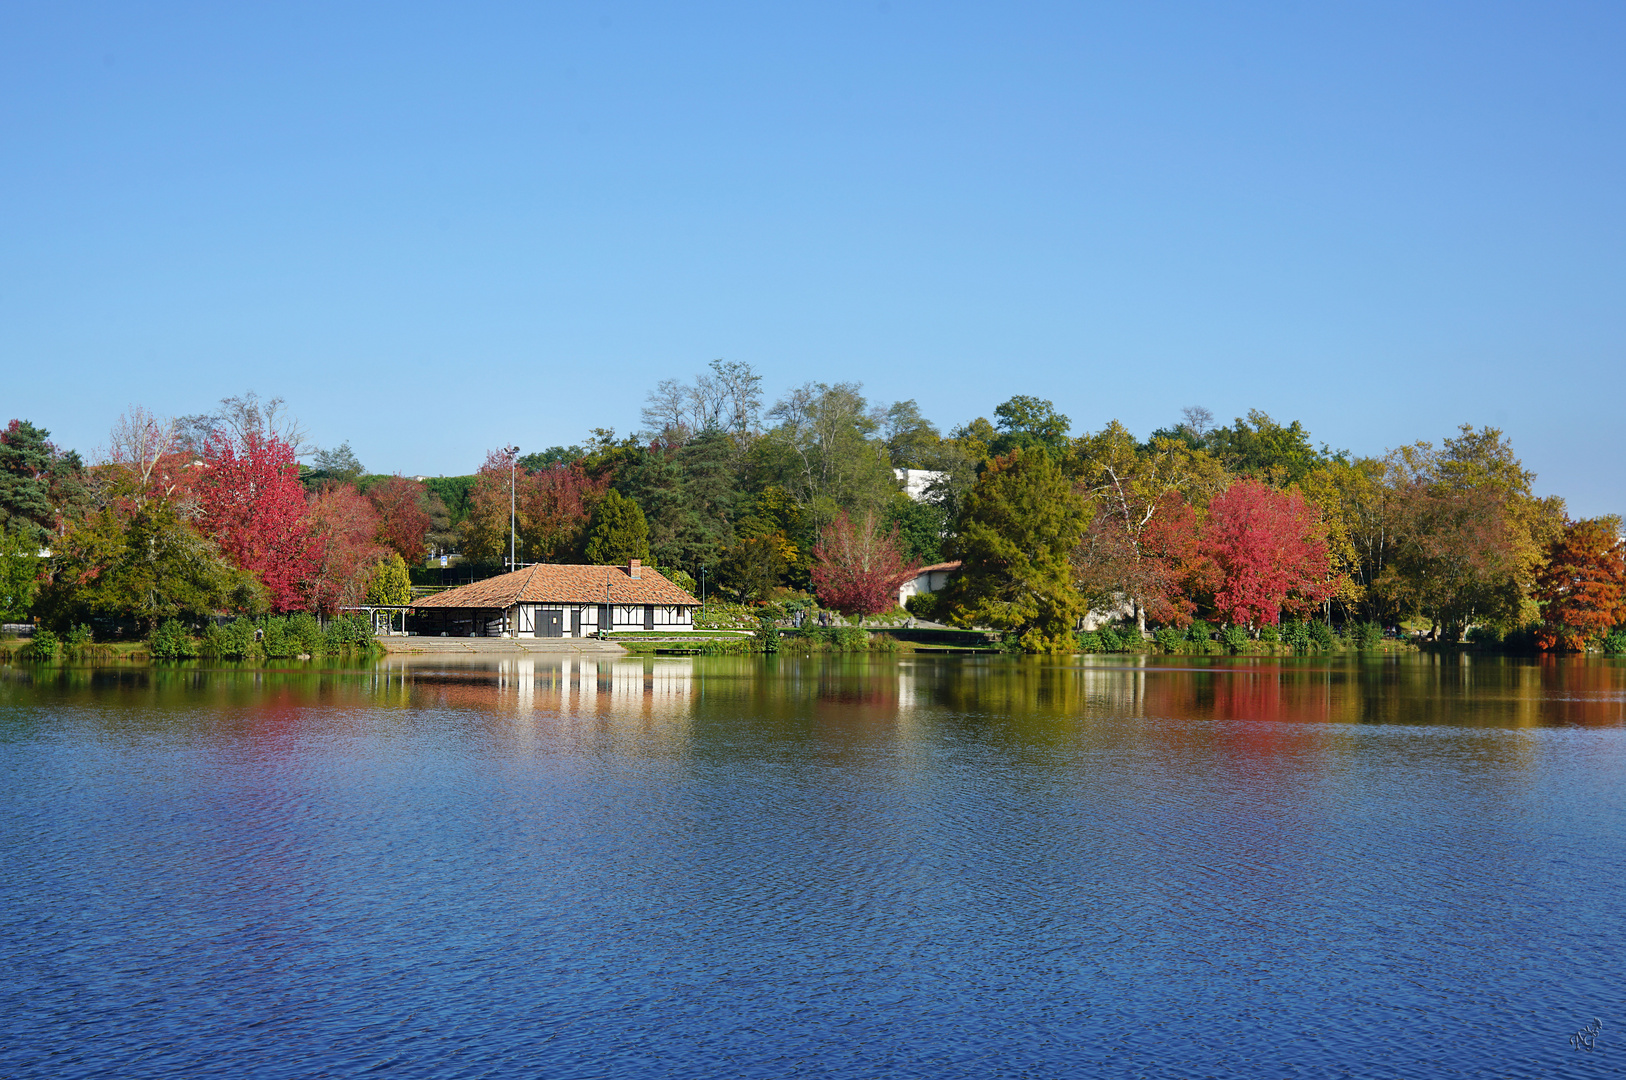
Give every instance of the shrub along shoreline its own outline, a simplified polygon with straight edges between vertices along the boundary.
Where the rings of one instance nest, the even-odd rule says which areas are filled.
[[[382,651],[366,618],[346,615],[323,624],[313,615],[302,612],[287,616],[241,617],[229,623],[209,623],[200,631],[177,620],[164,620],[144,641],[110,645],[93,643],[89,629],[81,625],[60,636],[45,628],[19,643],[0,642],[0,660],[43,662],[74,660],[170,661],[200,659],[242,660],[305,659],[342,656],[372,656]]]

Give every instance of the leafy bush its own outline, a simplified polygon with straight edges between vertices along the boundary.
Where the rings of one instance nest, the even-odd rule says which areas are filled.
[[[1378,648],[1382,644],[1383,638],[1382,626],[1374,621],[1354,624],[1349,631],[1349,639],[1356,648],[1365,651]]]
[[[896,644],[893,639],[878,635],[874,635],[855,627],[842,625],[827,627],[807,627],[796,634],[794,640],[814,651],[857,652],[895,649]]]
[[[375,646],[375,638],[369,621],[361,615],[346,615],[331,620],[326,627],[325,638],[326,652],[339,652],[347,649],[370,650]]]
[[[1239,625],[1231,624],[1225,628],[1222,634],[1222,642],[1229,651],[1234,654],[1239,654],[1247,648],[1250,638],[1245,628]]]
[[[215,658],[240,660],[248,658],[258,653],[255,637],[256,626],[251,620],[241,617],[229,624],[212,623],[204,630],[198,651],[204,656]]]
[[[1258,632],[1258,640],[1262,642],[1271,643],[1278,643],[1281,639],[1281,635],[1277,626],[1273,625],[1263,625]]]
[[[870,635],[863,630],[847,626],[828,627],[823,633],[828,635],[828,642],[838,651],[867,651],[870,645]]]
[[[935,593],[922,592],[912,595],[906,602],[905,607],[908,612],[918,618],[936,621],[941,605],[941,597]]]
[[[773,654],[779,652],[780,644],[780,631],[775,621],[767,615],[763,615],[759,621],[759,627],[756,633],[755,638],[764,654]]]
[[[1313,642],[1309,624],[1303,621],[1293,620],[1283,624],[1281,631],[1281,640],[1293,648],[1296,653],[1302,654],[1307,653]]]
[[[1626,655],[1626,627],[1618,627],[1602,638],[1602,650],[1608,655]]]
[[[56,634],[48,630],[41,628],[36,630],[26,646],[21,650],[23,655],[34,661],[48,661],[55,658],[59,649],[59,640]]]
[[[320,624],[314,616],[307,612],[299,612],[289,616],[287,624],[287,634],[299,651],[292,655],[307,654],[315,656],[324,650],[325,634]]]
[[[83,650],[93,642],[93,635],[90,627],[85,624],[78,624],[71,627],[63,637],[63,644],[69,649],[75,651]]]
[[[1308,631],[1311,641],[1324,652],[1332,650],[1335,640],[1333,630],[1328,623],[1320,621],[1310,621]]]
[[[281,617],[272,617],[265,620],[262,625],[263,637],[260,644],[263,654],[269,658],[285,658],[297,655],[298,647],[288,630],[288,619]]]
[[[1469,628],[1466,636],[1469,643],[1484,646],[1496,646],[1502,644],[1503,634],[1499,628],[1491,625],[1476,625]]]
[[[1155,641],[1165,654],[1175,654],[1181,652],[1186,641],[1185,633],[1174,627],[1166,626],[1159,629],[1155,635]]]
[[[1210,640],[1215,628],[1205,620],[1197,619],[1186,629],[1186,637],[1189,642],[1200,643]]]
[[[1093,631],[1088,632],[1081,632],[1076,635],[1077,650],[1081,653],[1090,654],[1105,652],[1100,634]]]
[[[1127,651],[1129,644],[1127,634],[1108,626],[1098,631],[1100,638],[1102,650],[1109,653],[1117,653]]]
[[[148,639],[148,651],[153,659],[162,660],[174,660],[187,658],[197,654],[192,641],[184,626],[176,620],[166,620],[157,627]]]
[[[1529,626],[1515,628],[1507,633],[1501,643],[1501,652],[1513,654],[1532,654],[1540,651],[1539,624],[1533,624]]]

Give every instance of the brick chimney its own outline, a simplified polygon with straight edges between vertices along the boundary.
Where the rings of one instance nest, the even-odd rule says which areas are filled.
[[[633,580],[641,580],[641,560],[637,559],[629,559],[628,576]]]

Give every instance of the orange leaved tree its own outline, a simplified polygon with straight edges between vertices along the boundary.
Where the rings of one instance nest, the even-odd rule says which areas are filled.
[[[1626,621],[1626,544],[1619,537],[1620,518],[1610,517],[1567,522],[1562,533],[1549,545],[1547,565],[1537,574],[1535,596],[1542,609],[1542,626],[1537,636],[1541,648],[1580,652],[1588,640]]]

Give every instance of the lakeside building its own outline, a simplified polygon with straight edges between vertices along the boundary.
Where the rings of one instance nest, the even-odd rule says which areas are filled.
[[[415,600],[411,605],[411,632],[427,636],[506,637],[587,637],[604,631],[693,631],[694,613],[700,602],[652,568],[635,559],[625,566],[539,564]]]
[[[903,607],[911,596],[925,593],[934,593],[942,590],[951,578],[961,567],[961,561],[951,561],[920,567],[912,576],[901,581],[898,588],[898,606]]]
[[[909,498],[917,502],[924,501],[931,485],[939,481],[945,474],[940,471],[897,468],[892,472]]]

